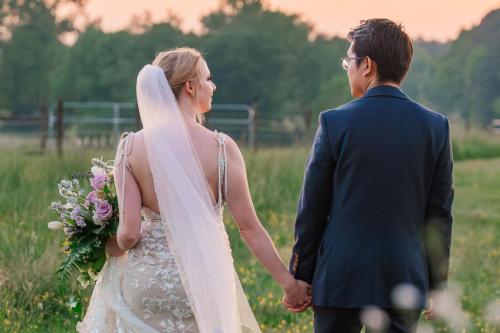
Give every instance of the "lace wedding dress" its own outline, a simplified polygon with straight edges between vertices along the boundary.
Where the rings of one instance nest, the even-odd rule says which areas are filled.
[[[140,239],[137,245],[125,255],[118,257],[109,257],[98,277],[85,318],[76,326],[79,333],[126,333],[151,332],[186,333],[190,332],[211,333],[260,333],[259,327],[249,306],[234,268],[228,237],[222,219],[223,206],[227,191],[226,187],[227,169],[224,134],[216,132],[219,144],[218,165],[218,198],[214,208],[209,188],[191,142],[176,102],[163,73],[159,67],[148,65],[139,73],[137,87],[138,102],[144,129],[145,143],[160,209],[160,215],[143,206]],[[126,167],[132,135],[126,134],[122,138],[118,148],[115,166]],[[124,211],[122,201],[120,214]]]
[[[123,283],[123,293],[125,301],[132,311],[136,315],[151,326],[161,332],[198,332],[196,321],[190,304],[183,286],[173,257],[168,246],[160,221],[160,216],[147,208],[143,208],[144,219],[142,223],[141,234],[141,239],[138,245],[128,253],[127,261]]]

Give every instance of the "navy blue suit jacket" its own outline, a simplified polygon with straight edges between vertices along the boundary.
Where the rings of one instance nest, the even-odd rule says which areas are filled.
[[[429,288],[437,288],[447,280],[452,218],[451,207],[453,201],[452,160],[448,119],[408,98],[401,90],[393,86],[381,85],[369,89],[364,96],[336,109],[323,112],[319,118],[319,127],[307,162],[304,181],[299,201],[295,227],[295,242],[289,269],[295,277],[313,284],[313,304],[317,306],[355,308],[371,305],[387,308],[396,308],[391,296],[396,286],[407,284],[413,285],[420,294],[416,308],[423,308]]]

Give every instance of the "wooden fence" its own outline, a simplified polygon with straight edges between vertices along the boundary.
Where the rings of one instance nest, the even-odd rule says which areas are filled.
[[[81,147],[102,147],[115,145],[121,133],[126,130],[137,130],[142,128],[136,103],[90,102],[78,102],[64,101],[60,99],[51,106],[44,105],[38,114],[26,116],[0,116],[0,132],[8,125],[19,128],[17,135],[29,134],[39,138],[40,151],[45,152],[48,148],[48,142],[55,143],[55,148],[58,154],[63,154],[65,140],[75,139],[74,144]],[[206,114],[206,127],[225,132],[241,143],[255,149],[261,146],[276,144],[284,144],[300,140],[311,126],[311,111],[307,110],[299,114],[291,115],[285,119],[281,116],[270,113],[259,113],[256,103],[251,105],[235,104],[213,104],[211,112]]]

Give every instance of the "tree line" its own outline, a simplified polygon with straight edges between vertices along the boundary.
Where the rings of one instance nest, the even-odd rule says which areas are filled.
[[[284,117],[309,110],[314,113],[346,103],[351,99],[346,74],[340,66],[340,59],[349,47],[346,38],[323,36],[297,16],[267,9],[261,0],[223,0],[219,8],[202,18],[202,32],[198,34],[183,32],[174,16],[161,23],[153,23],[146,18],[137,19],[122,31],[110,33],[102,31],[97,22],[89,23],[79,32],[72,17],[61,19],[55,14],[61,7],[70,4],[84,12],[86,0],[58,0],[49,2],[36,0],[0,0],[0,112],[14,114],[31,114],[60,98],[75,101],[135,101],[135,77],[143,65],[151,62],[158,52],[172,47],[187,46],[198,48],[204,53],[218,88],[214,98],[214,103],[258,103],[261,112],[278,117]],[[462,32],[456,40],[446,43],[416,41],[413,63],[403,88],[411,97],[443,113],[483,126],[493,118],[500,118],[500,59],[499,55],[500,9],[489,13],[477,27]],[[69,33],[77,34],[76,42],[70,46],[61,42],[62,36]]]

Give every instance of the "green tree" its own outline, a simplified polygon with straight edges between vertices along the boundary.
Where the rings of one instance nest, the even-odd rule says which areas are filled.
[[[474,122],[482,126],[487,125],[494,115],[494,102],[499,95],[498,87],[500,83],[500,60],[498,56],[500,49],[500,44],[498,37],[500,30],[500,9],[488,14],[477,27],[462,32],[458,38],[449,45],[446,52],[435,59],[434,73],[427,81],[427,97],[437,106],[439,111],[446,113],[456,113],[462,116],[468,123]]]
[[[315,115],[317,115],[322,111],[335,108],[344,104],[353,99],[350,93],[350,88],[347,76],[347,73],[342,76],[338,75],[333,76],[327,81],[323,84],[314,102]]]
[[[52,71],[63,53],[64,48],[57,38],[62,34],[73,29],[71,21],[66,19],[56,20],[55,12],[64,4],[71,2],[83,6],[83,1],[54,1],[49,5],[46,1],[28,0],[11,0],[3,2],[0,7],[0,23],[4,29],[3,34],[5,38],[3,43],[0,72],[2,76],[2,80],[8,82],[0,93],[0,100],[4,103],[4,107],[15,113],[31,113],[38,110],[43,103],[47,103],[50,95],[50,83]]]
[[[165,49],[183,45],[187,39],[178,28],[165,23],[148,26],[142,34],[133,34],[128,31],[123,31],[112,33],[106,33],[96,26],[89,26],[79,37],[74,45],[69,49],[65,58],[56,70],[54,82],[54,97],[60,97],[65,100],[88,101],[120,101],[127,102],[135,100],[135,82],[137,74],[143,65],[151,63],[156,53]]]
[[[261,1],[228,1],[229,11],[226,6],[202,19],[206,30],[202,46],[207,52],[207,58],[219,87],[215,100],[220,103],[236,102],[241,103],[249,103],[256,98],[259,102],[260,110],[269,116],[282,116],[299,112],[310,107],[324,80],[341,71],[338,60],[347,48],[347,43],[342,40],[322,37],[312,38],[312,28],[294,15],[290,15],[265,9]]]

